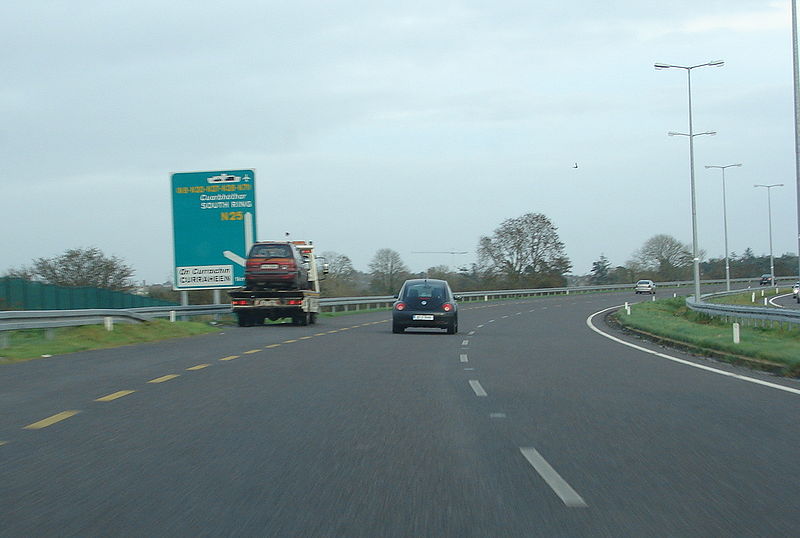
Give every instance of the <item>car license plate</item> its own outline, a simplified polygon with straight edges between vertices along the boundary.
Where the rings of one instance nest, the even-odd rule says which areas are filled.
[[[277,269],[279,265],[275,264],[262,264],[261,267],[263,269]]]
[[[278,304],[279,303],[275,300],[267,299],[257,299],[253,302],[255,306],[277,306]]]
[[[432,315],[414,315],[412,320],[423,320],[430,321],[434,320],[434,316]]]

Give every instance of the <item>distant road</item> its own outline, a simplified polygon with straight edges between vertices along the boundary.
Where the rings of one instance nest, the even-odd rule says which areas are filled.
[[[223,333],[0,366],[0,536],[453,536],[792,536],[800,526],[800,466],[798,462],[800,395],[701,370],[626,347],[592,332],[585,322],[590,315],[611,306],[648,299],[630,292],[563,296],[461,305],[459,335],[424,332],[392,335],[388,312],[320,319],[316,326],[231,327]],[[717,369],[800,390],[800,383],[681,354],[635,339],[636,344]]]

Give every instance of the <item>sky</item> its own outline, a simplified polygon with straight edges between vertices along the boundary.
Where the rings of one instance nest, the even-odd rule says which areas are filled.
[[[652,236],[666,233],[689,245],[692,239],[688,137],[667,135],[668,131],[688,132],[687,78],[684,69],[654,70],[654,62],[688,66],[723,59],[726,65],[692,70],[693,132],[716,131],[716,136],[694,136],[699,246],[711,257],[724,257],[721,172],[705,165],[744,164],[726,171],[729,246],[732,252],[769,253],[767,191],[752,185],[785,183],[771,191],[774,255],[798,251],[790,1],[690,1],[612,0],[608,2],[452,1],[148,1],[37,1],[0,3],[0,165],[3,171],[3,236],[0,273],[73,248],[96,247],[134,267],[136,281],[165,282],[174,277],[170,176],[173,172],[256,169],[257,239],[312,239],[318,249],[346,255],[364,272],[378,248],[394,248],[412,271],[474,263],[479,237],[490,235],[506,219],[541,212],[554,222],[576,274],[587,274],[600,255],[621,266]]]

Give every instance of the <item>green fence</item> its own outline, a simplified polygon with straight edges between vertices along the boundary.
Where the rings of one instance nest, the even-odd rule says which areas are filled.
[[[104,289],[85,287],[63,287],[20,279],[4,277],[0,279],[0,310],[68,310],[98,308],[109,309],[160,306],[171,306],[177,303],[123,292]]]

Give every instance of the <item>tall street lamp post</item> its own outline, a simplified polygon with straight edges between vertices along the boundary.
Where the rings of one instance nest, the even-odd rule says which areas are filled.
[[[728,239],[727,222],[726,199],[725,168],[734,167],[742,167],[741,163],[733,164],[721,166],[717,165],[706,165],[705,168],[708,169],[714,168],[722,170],[722,181],[723,203],[724,242],[725,250],[726,287],[726,291],[730,291],[730,273],[729,256]]]
[[[798,275],[800,275],[800,66],[798,66],[798,50],[797,13],[796,0],[792,0],[791,6],[792,40],[793,75],[795,130],[795,173],[797,205],[798,233]],[[797,301],[800,302],[800,295],[798,295]]]
[[[772,226],[771,211],[771,188],[782,186],[785,184],[775,184],[767,185],[757,184],[753,187],[762,187],[767,189],[768,195],[768,208],[769,230],[770,263],[771,284],[775,286],[774,256],[773,258]]]
[[[656,69],[666,69],[673,68],[682,69],[687,72],[688,94],[688,119],[689,133],[683,133],[670,132],[669,135],[678,135],[687,136],[689,140],[690,160],[691,207],[692,215],[693,247],[694,294],[696,302],[700,300],[699,256],[697,231],[694,160],[693,137],[706,134],[711,135],[715,132],[693,133],[691,90],[691,71],[696,68],[709,66],[712,67],[719,67],[725,64],[723,61],[714,61],[692,66],[683,66],[659,63],[653,64]]]

